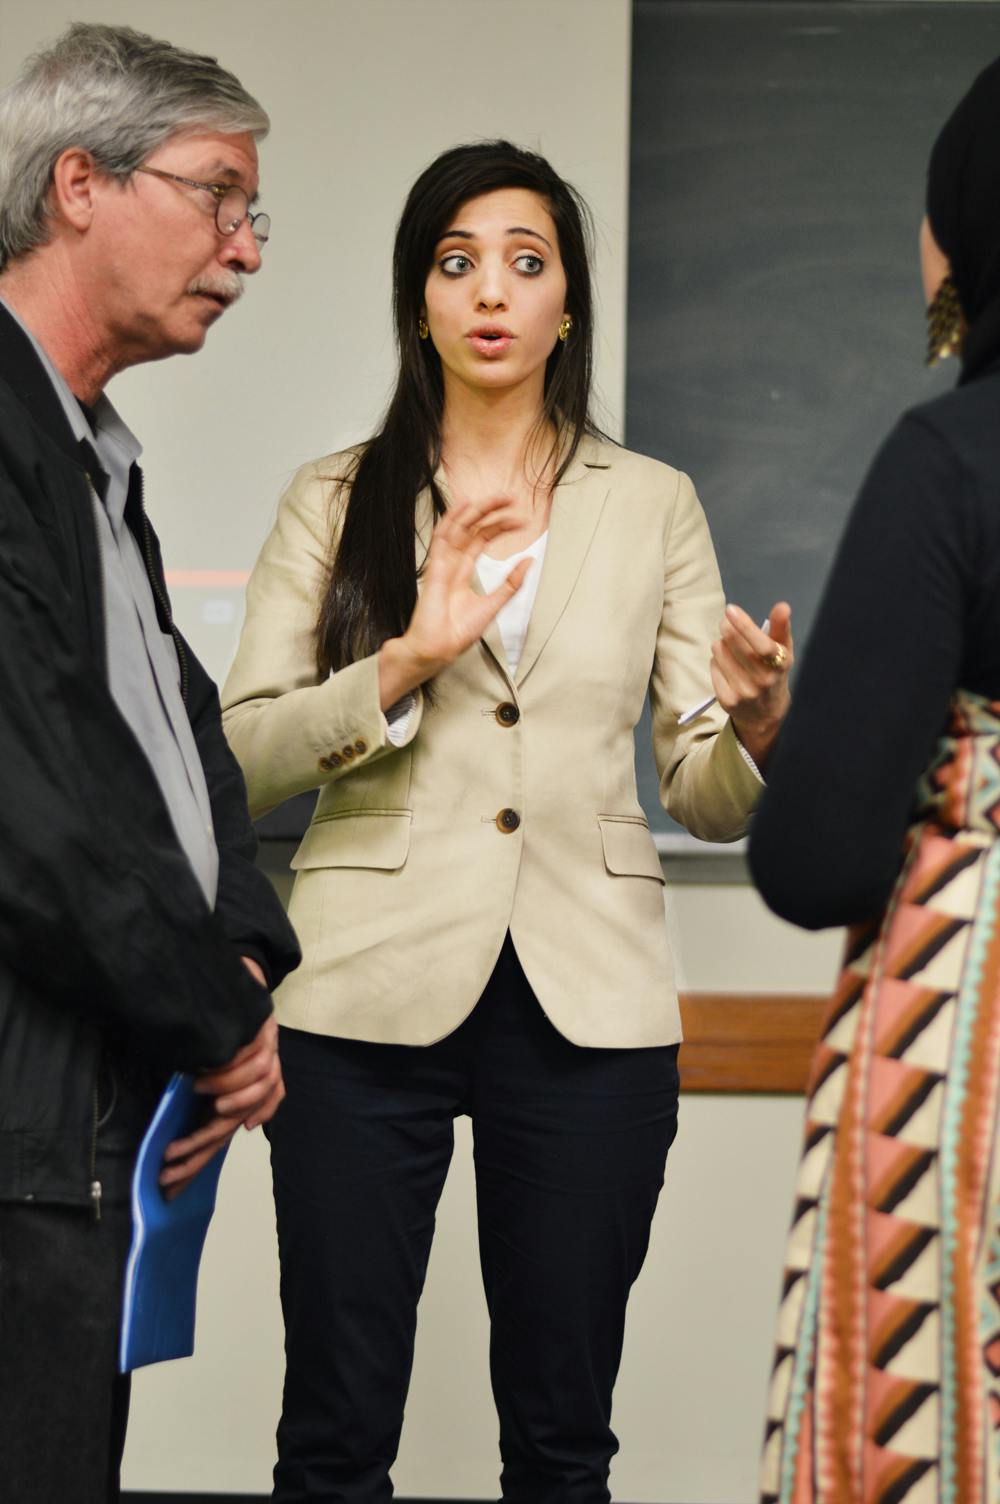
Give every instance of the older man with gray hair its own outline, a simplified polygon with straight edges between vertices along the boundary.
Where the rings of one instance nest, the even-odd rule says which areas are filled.
[[[207,1109],[204,1125],[168,1150],[161,1183],[176,1194],[238,1128],[267,1121],[284,1095],[269,991],[299,959],[294,937],[266,879],[257,872],[241,777],[222,736],[215,690],[172,622],[157,542],[144,512],[138,443],[103,393],[111,376],[136,363],[196,350],[260,263],[268,216],[253,212],[258,182],[257,140],[269,127],[261,106],[216,62],[123,28],[78,24],[32,60],[0,101],[0,757],[5,779],[0,804],[0,1479],[5,1504],[89,1504],[117,1498],[128,1383],[115,1372],[123,1270],[130,1234],[128,1188],[135,1152],[165,1079],[175,1068],[197,1072]]]

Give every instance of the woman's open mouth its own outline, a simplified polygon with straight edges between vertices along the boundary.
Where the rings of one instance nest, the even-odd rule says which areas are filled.
[[[477,353],[488,358],[495,358],[510,349],[516,337],[512,332],[501,326],[485,325],[470,331],[466,338]]]

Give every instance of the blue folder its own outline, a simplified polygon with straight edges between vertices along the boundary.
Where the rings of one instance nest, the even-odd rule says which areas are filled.
[[[218,1182],[226,1151],[223,1147],[180,1194],[167,1201],[158,1183],[167,1145],[197,1128],[211,1108],[210,1100],[194,1092],[193,1077],[176,1073],[166,1088],[141,1145],[133,1174],[131,1194],[133,1234],[126,1271],[119,1353],[119,1371],[123,1373],[148,1364],[193,1354],[198,1271],[205,1239],[215,1205]]]

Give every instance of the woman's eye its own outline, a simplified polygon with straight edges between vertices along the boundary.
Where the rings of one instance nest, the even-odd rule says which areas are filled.
[[[469,270],[472,264],[469,258],[461,253],[451,253],[441,258],[439,265],[441,270],[448,275],[460,275]]]
[[[544,263],[541,257],[532,253],[524,253],[516,258],[514,265],[521,271],[530,275],[537,275],[544,269]]]

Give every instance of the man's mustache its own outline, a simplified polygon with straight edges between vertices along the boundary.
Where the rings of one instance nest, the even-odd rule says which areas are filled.
[[[243,295],[244,285],[241,276],[235,272],[228,272],[214,275],[210,277],[200,277],[190,284],[187,290],[190,295],[205,294],[222,299],[228,305],[237,301]]]

